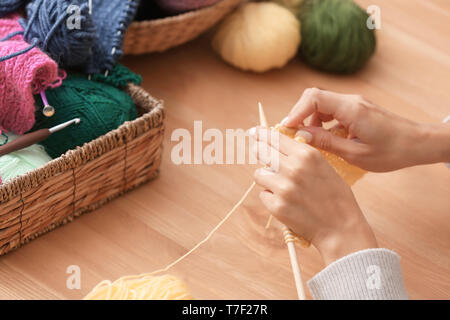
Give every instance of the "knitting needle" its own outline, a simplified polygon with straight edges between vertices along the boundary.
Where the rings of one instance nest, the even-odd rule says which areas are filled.
[[[299,300],[305,300],[305,294],[301,275],[301,271],[299,266],[296,252],[295,243],[296,238],[291,230],[284,225],[283,224],[282,230],[283,228],[283,235],[288,248],[292,270],[294,277],[296,287]],[[260,126],[268,128],[268,124],[266,116],[261,103],[258,103],[259,110]]]
[[[43,115],[47,117],[51,117],[54,115],[55,111],[54,107],[49,104],[44,90],[43,89],[40,93],[41,98],[44,104],[43,110],[42,111]]]
[[[40,129],[36,131],[29,133],[25,134],[10,142],[0,146],[0,156],[22,149],[44,140],[50,136],[51,134],[59,131],[67,127],[72,124],[76,124],[80,123],[80,118],[75,118],[71,120],[48,129]]]
[[[261,103],[259,102],[258,101],[259,116],[260,120],[260,124],[263,128],[264,127],[268,128],[268,122],[266,117]],[[265,227],[265,229],[268,229],[271,224],[273,217],[274,216],[270,215]]]

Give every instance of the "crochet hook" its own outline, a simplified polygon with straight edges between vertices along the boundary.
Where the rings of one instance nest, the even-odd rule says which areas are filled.
[[[48,138],[51,134],[59,131],[69,126],[69,125],[81,123],[79,118],[75,118],[71,120],[48,129],[40,129],[36,131],[29,133],[25,134],[10,142],[0,146],[0,156],[2,156],[10,153],[27,147],[44,140]]]
[[[305,300],[305,294],[302,280],[300,267],[299,267],[295,244],[296,237],[290,229],[283,225],[282,230],[283,228],[283,236],[288,248],[290,260],[295,282],[296,287],[299,300]],[[259,110],[260,126],[268,128],[268,123],[261,102],[258,103]]]

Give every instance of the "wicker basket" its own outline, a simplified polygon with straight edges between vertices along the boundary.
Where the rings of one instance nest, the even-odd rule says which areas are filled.
[[[214,25],[224,17],[228,13],[237,6],[240,0],[222,0],[214,5],[175,16],[154,20],[138,22],[133,22],[128,29],[125,35],[123,48],[124,54],[132,54],[136,55],[145,53],[156,52],[161,52],[173,47],[183,44],[195,38]]]
[[[162,103],[154,99],[140,87],[130,84],[127,89],[141,116],[133,121],[126,122],[118,128],[51,161],[43,167],[18,177],[0,186],[0,255],[19,247],[32,239],[61,225],[86,212],[91,211],[123,193],[157,176],[160,162],[164,128],[164,111]]]

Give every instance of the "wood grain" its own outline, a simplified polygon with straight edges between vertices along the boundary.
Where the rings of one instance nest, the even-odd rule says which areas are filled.
[[[144,87],[153,95],[164,100],[168,116],[161,175],[158,179],[127,194],[96,211],[37,239],[20,249],[0,258],[0,299],[81,298],[102,279],[115,279],[124,275],[153,271],[173,261],[202,239],[233,205],[250,184],[255,165],[174,165],[170,160],[171,148],[176,144],[170,141],[170,133],[177,128],[186,128],[192,132],[193,120],[203,120],[203,128],[248,128],[258,123],[257,102],[263,103],[269,121],[278,121],[285,116],[305,88],[315,86],[340,92],[359,93],[376,103],[398,114],[421,122],[438,122],[450,113],[450,2],[446,0],[360,0],[362,6],[377,4],[381,7],[382,27],[379,31],[377,52],[365,69],[355,75],[342,77],[322,73],[312,70],[296,59],[283,69],[262,74],[244,73],[224,64],[209,48],[210,35],[165,53],[126,58],[123,62],[144,77]],[[380,245],[394,250],[400,254],[407,291],[411,299],[450,299],[450,172],[442,163],[381,174],[369,173],[352,188],[360,205],[374,229]],[[186,260],[171,271],[187,283],[195,297],[201,299],[296,299],[296,294],[287,251],[278,227],[264,230],[267,215],[255,192],[212,239]],[[314,248],[307,249],[297,248],[305,281],[324,268]],[[66,289],[66,270],[69,265],[78,265],[81,269],[82,290]]]

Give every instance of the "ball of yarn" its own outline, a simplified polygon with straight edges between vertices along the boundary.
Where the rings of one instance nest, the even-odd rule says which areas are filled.
[[[97,285],[83,300],[191,300],[193,299],[186,285],[180,280],[174,276],[169,275],[157,276],[149,276],[131,276],[121,278],[111,283],[110,281],[104,281]]]
[[[246,3],[242,5],[234,12],[227,17],[220,25],[217,32],[214,37],[212,43],[214,49],[224,60],[234,66],[244,70],[249,70],[257,72],[263,72],[273,68],[279,68],[284,66],[297,52],[300,41],[300,24],[296,17],[287,9],[274,3],[266,2],[258,3]]]
[[[301,54],[306,62],[310,65],[321,70],[337,73],[352,73],[364,66],[375,50],[376,44],[376,40],[374,30],[369,29],[366,24],[368,17],[367,13],[351,0],[305,0],[301,10],[300,19],[302,26],[302,35]]]
[[[91,54],[91,50],[97,38],[96,33],[96,29],[89,13],[88,1],[78,0],[33,0],[26,6],[27,20],[21,20],[21,23],[25,30],[24,37],[30,44],[34,39],[38,39],[38,47],[45,52],[58,63],[59,67],[78,67],[83,66],[87,63],[88,59]]]
[[[0,157],[0,175],[4,182],[23,174],[31,171],[44,165],[48,162],[52,160],[48,154],[45,151],[43,146],[36,144],[28,147],[8,154]],[[18,137],[11,133],[7,134],[9,142],[14,140]]]
[[[298,16],[300,12],[302,4],[304,0],[271,0],[271,1],[279,4],[285,7],[291,11],[294,15]]]
[[[221,0],[155,0],[158,5],[164,10],[170,13],[178,13],[198,9],[215,4],[217,2]]]
[[[53,134],[41,143],[51,157],[56,158],[67,151],[99,137],[116,128],[126,121],[132,120],[137,117],[136,109],[132,100],[125,92],[115,87],[102,83],[89,80],[85,76],[71,74],[63,83],[61,87],[46,91],[47,98],[50,105],[54,106],[56,110],[55,115],[49,118],[45,117],[41,112],[36,112],[36,124],[34,129],[49,128],[75,118],[80,118],[81,122],[77,125],[73,125]],[[36,102],[42,106],[42,100],[37,98]]]

